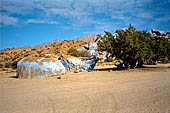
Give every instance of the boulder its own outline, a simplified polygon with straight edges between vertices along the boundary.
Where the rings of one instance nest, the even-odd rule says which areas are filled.
[[[27,79],[35,78],[39,78],[48,76],[52,76],[62,74],[64,74],[66,70],[65,69],[65,68],[62,63],[58,60],[54,58],[46,58],[42,57],[44,58],[33,57],[35,58],[31,57],[27,57],[29,58],[24,58],[17,63],[17,74],[18,78],[29,78]]]
[[[98,61],[98,57],[94,56],[96,55],[91,55],[93,56],[90,56],[86,58],[77,59],[73,58],[68,58],[61,61],[64,66],[67,72],[68,71],[72,71],[79,70],[84,71],[93,70],[95,65],[96,65],[97,61]]]
[[[164,36],[164,31],[157,30],[155,29],[150,30],[152,31],[152,35],[155,36]]]
[[[80,51],[85,50],[86,50],[92,55],[98,51],[97,47],[98,47],[97,43],[95,42],[91,43],[90,43],[76,50]]]
[[[95,65],[99,58],[93,55],[89,57],[80,59],[78,58],[68,58],[61,60],[57,60],[57,58],[49,58],[41,57],[43,58],[35,57],[30,57],[24,58],[17,63],[17,74],[18,78],[26,78],[30,79],[35,78],[40,78],[50,76],[56,76],[60,74],[65,74],[65,72],[69,72],[79,70],[84,71],[93,70]]]
[[[75,58],[68,58],[61,60],[61,62],[64,66],[66,71],[70,71],[69,72],[73,71],[78,70],[79,67],[82,66],[82,62],[81,59]]]
[[[167,32],[166,34],[166,38],[170,38],[170,32]]]
[[[80,65],[80,70],[84,71],[93,70],[95,65],[96,65],[97,61],[99,60],[97,56],[93,55],[86,58],[83,58],[81,59],[82,63],[81,67]]]

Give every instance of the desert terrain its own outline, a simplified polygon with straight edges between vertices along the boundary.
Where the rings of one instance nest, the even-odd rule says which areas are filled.
[[[0,109],[1,113],[170,113],[170,68],[160,67],[152,67],[140,69],[128,70],[117,70],[108,67],[96,67],[95,71],[89,72],[69,73],[65,75],[62,75],[60,79],[57,77],[52,77],[37,79],[19,79],[15,78],[16,74],[15,72],[9,73],[2,71],[0,73]]]

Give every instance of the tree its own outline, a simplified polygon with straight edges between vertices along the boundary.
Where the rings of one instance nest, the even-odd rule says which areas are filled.
[[[117,59],[122,60],[125,65],[125,67],[135,68],[136,66],[139,67],[143,67],[141,66],[145,63],[143,62],[155,61],[159,60],[162,57],[168,57],[169,59],[169,55],[170,53],[168,51],[170,50],[169,43],[170,45],[169,41],[162,37],[152,37],[151,34],[146,31],[136,31],[136,30],[130,23],[129,28],[120,30],[117,30],[114,35],[109,32],[106,32],[105,30],[105,35],[103,36],[99,35],[100,40],[98,43],[98,49],[101,51],[106,51],[112,55],[112,58],[114,55]]]

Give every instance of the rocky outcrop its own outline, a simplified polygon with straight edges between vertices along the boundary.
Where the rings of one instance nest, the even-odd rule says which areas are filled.
[[[170,40],[170,32],[167,32],[166,34],[166,38],[169,38]]]
[[[155,36],[164,36],[164,31],[157,30],[155,29],[150,30],[152,31],[152,35]]]
[[[33,57],[24,58],[17,63],[17,77],[20,78],[30,79],[35,78],[40,78],[50,76],[56,76],[61,74],[65,74],[65,72],[69,72],[73,71],[78,70],[84,71],[93,70],[95,65],[99,58],[93,55],[87,58],[77,59],[79,58],[67,58],[62,60],[58,60],[55,58],[49,58],[41,57],[43,58]]]
[[[82,41],[90,43],[91,42],[95,42],[97,38],[97,35],[95,34],[90,34],[86,35],[73,39],[73,41],[79,42],[77,41]]]

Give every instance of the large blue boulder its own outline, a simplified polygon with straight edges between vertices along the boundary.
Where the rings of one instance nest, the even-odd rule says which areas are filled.
[[[71,71],[69,72],[77,70],[82,64],[82,63],[81,59],[75,58],[67,58],[62,60],[61,61],[61,62],[64,66],[66,71]]]
[[[42,58],[31,57],[27,58],[24,58],[17,63],[17,76],[20,78],[29,78],[27,79],[36,78],[40,78],[48,76],[53,76],[61,74],[64,74],[66,72],[65,68],[61,62],[55,58]]]
[[[81,60],[83,64],[80,68],[80,70],[84,71],[93,70],[95,65],[96,65],[97,61],[99,60],[97,56],[93,55],[91,56],[90,56],[86,58],[82,58]]]
[[[89,57],[80,59],[76,58],[67,58],[63,60],[57,60],[57,58],[49,58],[41,57],[43,58],[36,57],[32,57],[24,58],[17,63],[17,76],[20,78],[26,78],[30,79],[34,78],[38,78],[50,76],[56,76],[60,74],[65,74],[65,72],[69,72],[77,70],[87,71],[89,70],[93,70],[95,65],[99,58],[93,55]]]

